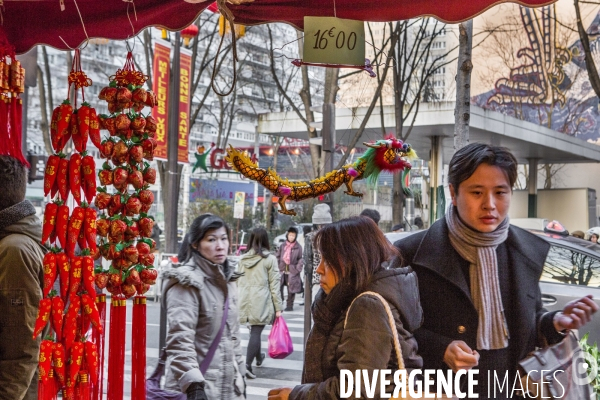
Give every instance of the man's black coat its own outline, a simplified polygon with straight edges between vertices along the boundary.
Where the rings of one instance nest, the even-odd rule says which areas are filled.
[[[419,347],[419,354],[423,357],[425,369],[447,369],[448,367],[443,361],[444,351],[453,340],[462,340],[475,350],[478,324],[478,314],[472,302],[469,287],[465,273],[468,269],[468,262],[460,257],[449,241],[447,222],[443,219],[433,224],[428,230],[412,235],[393,244],[400,250],[403,261],[402,266],[410,265],[417,274],[424,321],[423,326],[414,333]],[[555,313],[547,313],[542,304],[539,280],[550,245],[542,239],[520,228],[510,226],[504,254],[508,254],[508,260],[498,260],[508,266],[512,309],[505,309],[505,314],[511,328],[509,343],[511,357],[510,363],[516,371],[516,362],[524,358],[538,346],[542,346],[544,342],[552,344],[561,340],[562,336],[555,331],[552,322]]]

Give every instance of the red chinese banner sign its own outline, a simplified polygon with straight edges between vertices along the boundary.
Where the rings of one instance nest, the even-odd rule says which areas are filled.
[[[157,124],[156,137],[157,145],[153,158],[167,160],[168,107],[170,63],[170,53],[171,47],[169,43],[157,40],[155,44],[153,66],[153,90],[157,96],[157,106],[152,109],[152,115],[155,119]]]
[[[178,163],[189,164],[189,143],[190,107],[191,101],[190,97],[191,77],[191,58],[192,52],[186,49],[182,48],[180,50],[180,82],[179,105],[178,132]]]

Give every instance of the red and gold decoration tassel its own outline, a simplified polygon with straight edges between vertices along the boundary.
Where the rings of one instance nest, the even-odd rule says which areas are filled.
[[[131,395],[132,400],[146,400],[146,387],[145,383],[146,365],[146,296],[136,296],[134,298],[132,322],[132,372]]]
[[[88,375],[87,371],[80,371],[79,374],[79,395],[78,399],[83,400],[91,400],[91,396],[90,383],[88,379]]]
[[[126,299],[121,295],[113,295],[111,302],[110,319],[109,353],[108,366],[108,391],[107,400],[122,400],[124,389],[123,385],[124,381],[125,353],[126,329]]]
[[[56,398],[56,383],[51,365],[52,363],[52,352],[54,344],[52,340],[46,340],[48,339],[42,341],[40,348],[40,352],[38,366],[39,381],[38,384],[38,400],[52,400]]]
[[[8,155],[13,157],[20,161],[25,166],[29,167],[29,164],[25,158],[22,151],[22,101],[19,97],[19,94],[24,92],[25,85],[24,84],[25,70],[21,66],[20,62],[16,58],[14,47],[9,43],[3,28],[0,27],[0,155]]]
[[[97,374],[98,372],[98,382],[93,382],[93,387],[92,400],[101,400],[103,391],[104,381],[104,349],[105,349],[104,345],[106,329],[106,294],[98,294],[96,297],[96,303],[100,318],[102,329],[102,333],[97,329],[93,331],[92,340],[96,348],[98,359]]]
[[[62,390],[63,399],[91,399],[90,365],[97,369],[97,355],[95,363],[83,365],[84,344],[90,334],[101,347],[104,339],[100,316],[97,307],[93,257],[98,253],[96,243],[96,213],[88,205],[96,195],[95,161],[86,152],[87,143],[94,126],[99,133],[95,110],[85,103],[84,88],[91,85],[91,81],[81,69],[80,52],[76,49],[69,79],[69,94],[72,85],[76,90],[73,98],[68,98],[53,111],[51,125],[51,142],[56,154],[49,156],[44,179],[44,195],[51,198],[45,210],[42,243],[56,246],[44,257],[44,297],[40,302],[39,313],[34,338],[41,332],[51,317],[52,336],[52,360],[53,382],[42,379],[43,388],[38,397],[46,399],[55,398],[57,393]],[[14,120],[20,111],[20,105],[16,103],[9,106],[10,118]],[[69,140],[73,141],[75,150],[69,157],[62,152]],[[60,281],[60,294],[51,290],[56,280]],[[68,205],[69,194],[76,202],[71,211]],[[78,110],[77,105],[78,94],[84,102]],[[40,354],[40,369],[47,358]],[[102,398],[99,390],[97,400]],[[100,139],[91,141],[100,144]],[[76,254],[76,245],[80,248]]]
[[[99,128],[108,131],[110,136],[102,141],[99,147],[101,157],[107,160],[98,174],[100,185],[94,202],[99,211],[96,223],[97,234],[100,240],[100,254],[112,263],[108,270],[96,269],[95,282],[98,289],[106,289],[112,296],[110,315],[110,327],[108,361],[108,400],[121,400],[124,386],[125,316],[126,310],[125,301],[137,294],[134,301],[132,349],[132,399],[145,399],[145,370],[146,310],[144,294],[156,280],[157,272],[153,267],[155,259],[152,250],[157,246],[150,237],[154,223],[153,218],[147,215],[154,200],[154,194],[148,189],[156,180],[156,170],[150,166],[156,146],[156,122],[152,116],[142,114],[144,107],[154,107],[158,101],[154,92],[143,89],[143,84],[148,78],[136,69],[130,52],[124,67],[111,76],[111,83],[100,91],[99,99],[107,102],[110,115],[99,115]],[[102,371],[104,349],[98,346]],[[109,186],[113,186],[115,190],[109,190]]]

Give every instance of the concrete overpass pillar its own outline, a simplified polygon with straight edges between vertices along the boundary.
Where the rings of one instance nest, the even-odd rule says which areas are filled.
[[[528,193],[528,218],[537,218],[537,188],[538,166],[538,159],[528,159],[529,163]]]

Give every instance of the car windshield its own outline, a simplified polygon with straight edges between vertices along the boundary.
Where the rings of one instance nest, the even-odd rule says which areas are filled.
[[[572,247],[557,245],[553,244],[547,257],[541,281],[558,283],[558,282],[577,285],[595,287],[600,287],[600,253],[594,256],[594,252],[584,252]]]

